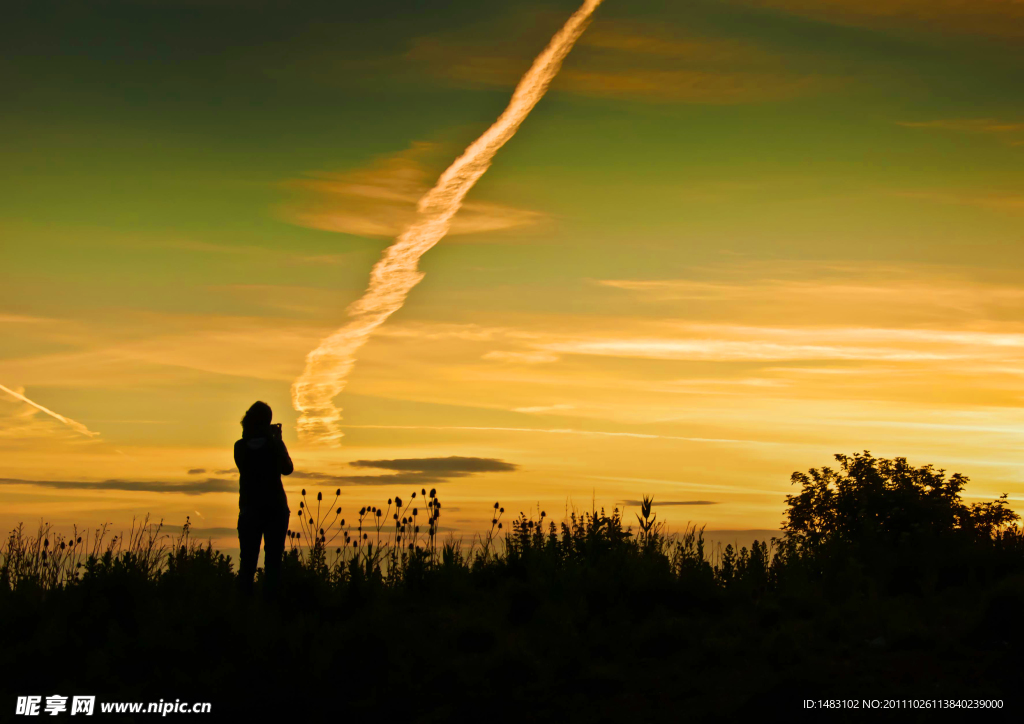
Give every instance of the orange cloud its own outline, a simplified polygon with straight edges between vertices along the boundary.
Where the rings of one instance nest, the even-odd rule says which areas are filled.
[[[716,104],[754,102],[791,97],[826,85],[824,78],[790,71],[781,57],[750,43],[729,39],[691,37],[672,32],[654,24],[617,22],[613,25],[596,25],[591,36],[585,36],[578,47],[579,57],[561,73],[554,86],[556,90],[588,96],[617,97],[650,102],[687,102]],[[488,87],[508,87],[513,85],[523,64],[519,43],[481,43],[432,37],[418,39],[406,57],[426,67],[433,75],[461,85]]]
[[[416,218],[416,205],[436,177],[425,161],[438,150],[437,144],[415,143],[408,150],[378,159],[365,168],[339,173],[316,172],[305,179],[297,179],[286,182],[286,187],[298,193],[296,200],[279,208],[281,217],[291,223],[306,227],[361,236],[388,238],[396,236]],[[453,221],[449,235],[464,235],[498,231],[536,224],[545,218],[541,213],[483,201],[467,201]]]

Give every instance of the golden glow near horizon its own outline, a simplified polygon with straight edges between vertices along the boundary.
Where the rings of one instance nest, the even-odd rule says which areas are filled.
[[[724,1],[677,9],[604,3],[541,103],[469,194],[444,241],[419,260],[424,279],[362,349],[342,395],[344,446],[329,450],[297,440],[289,387],[303,372],[306,354],[334,331],[391,239],[416,219],[416,205],[446,166],[500,114],[523,68],[572,13],[574,3],[455,11],[448,15],[373,16],[338,24],[352,35],[328,38],[282,8],[255,37],[237,35],[230,8],[203,8],[204,34],[172,73],[139,48],[99,45],[80,59],[36,55],[31,44],[13,48],[33,74],[8,79],[17,112],[0,119],[7,165],[0,207],[5,266],[0,304],[0,525],[129,525],[143,514],[177,527],[188,517],[200,532],[231,548],[238,504],[231,452],[243,411],[257,398],[271,403],[301,476],[285,480],[294,510],[299,489],[341,491],[345,512],[434,486],[444,501],[442,532],[470,537],[500,500],[508,515],[541,510],[557,521],[568,508],[622,507],[653,493],[660,518],[676,531],[689,521],[720,530],[777,529],[791,472],[832,463],[832,453],[864,450],[965,473],[969,501],[1007,494],[1018,513],[1024,506],[1024,244],[1022,240],[1024,109],[1015,92],[1024,69],[1024,17],[1002,4],[900,2],[901,12],[870,12],[853,2]],[[26,41],[72,31],[26,18]],[[174,25],[154,6],[137,32]]]

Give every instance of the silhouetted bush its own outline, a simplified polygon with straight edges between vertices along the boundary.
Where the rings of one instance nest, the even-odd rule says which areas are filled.
[[[844,581],[849,585],[880,585],[890,589],[911,590],[919,586],[934,587],[988,581],[1020,568],[1022,538],[1011,526],[1020,517],[1008,507],[1006,494],[994,501],[967,505],[960,496],[969,478],[960,474],[948,475],[930,465],[914,468],[905,458],[877,459],[866,452],[852,456],[835,455],[841,469],[823,468],[793,474],[792,483],[801,485],[801,493],[785,496],[788,507],[784,529],[788,546],[786,562],[833,583]]]

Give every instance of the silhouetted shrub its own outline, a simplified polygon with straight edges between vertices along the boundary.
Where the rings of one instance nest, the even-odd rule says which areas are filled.
[[[914,467],[904,458],[878,459],[865,452],[851,456],[835,455],[841,469],[823,468],[793,474],[792,483],[801,485],[801,493],[786,496],[785,538],[789,545],[786,557],[791,566],[854,587],[874,582],[899,592],[925,587],[965,584],[979,578],[989,579],[1019,564],[1020,534],[1010,526],[1020,517],[1008,507],[1006,494],[994,501],[967,505],[960,496],[969,478],[958,473],[950,476],[930,465]]]

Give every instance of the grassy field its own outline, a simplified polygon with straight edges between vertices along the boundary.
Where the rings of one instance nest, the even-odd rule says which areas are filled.
[[[1024,633],[1024,538],[1004,500],[966,507],[959,498],[966,478],[861,455],[840,459],[840,467],[793,475],[802,492],[789,497],[785,534],[708,560],[701,529],[666,538],[648,501],[631,524],[614,511],[585,511],[554,525],[546,517],[508,519],[498,502],[491,532],[467,547],[435,533],[445,511],[434,490],[391,501],[389,509],[366,508],[345,526],[336,507],[309,494],[289,541],[280,588],[267,591],[259,575],[254,595],[240,594],[230,560],[183,531],[170,540],[143,524],[118,541],[96,531],[64,536],[46,530],[12,533],[0,557],[0,613],[5,707],[24,694],[92,694],[115,701],[210,700],[215,721],[246,713],[261,720],[277,710],[297,718],[356,717],[411,721],[514,720],[539,721],[766,720],[807,717],[803,699],[1002,699],[1004,709],[972,713],[990,720],[1019,714]],[[838,721],[864,718],[865,711],[815,712],[811,719]],[[903,721],[934,720],[935,710],[897,711]],[[972,711],[944,712],[966,721]]]

